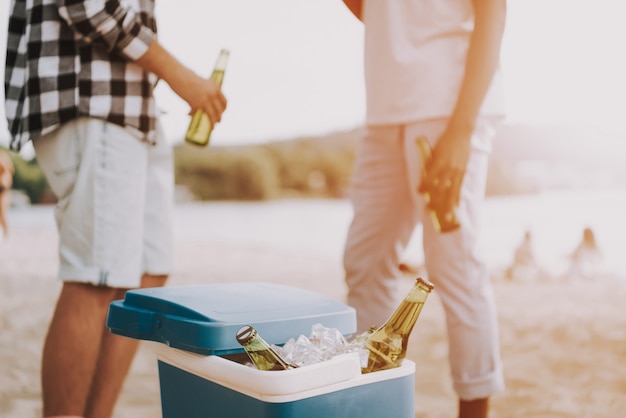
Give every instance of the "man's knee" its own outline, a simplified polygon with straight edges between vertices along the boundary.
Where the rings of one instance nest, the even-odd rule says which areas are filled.
[[[143,274],[141,281],[141,288],[160,287],[164,286],[169,276],[167,275],[159,275]]]

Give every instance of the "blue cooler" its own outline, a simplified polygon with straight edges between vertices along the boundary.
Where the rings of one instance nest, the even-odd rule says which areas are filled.
[[[356,331],[356,316],[353,308],[311,291],[270,283],[244,282],[129,290],[123,300],[111,302],[106,324],[113,333],[133,338],[151,341],[158,360],[163,418],[280,418],[284,417],[317,418],[321,416],[353,418],[383,417],[414,418],[414,382],[415,364],[407,359],[400,368],[361,375],[358,353],[339,355],[328,361],[285,371],[260,371],[235,361],[247,356],[236,340],[236,332],[244,325],[253,325],[267,342],[279,345],[302,334],[308,336],[314,324],[337,329],[348,338]]]

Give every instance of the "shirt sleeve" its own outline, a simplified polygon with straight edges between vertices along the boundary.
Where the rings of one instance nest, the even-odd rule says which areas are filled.
[[[156,36],[156,31],[144,24],[138,12],[129,7],[124,5],[118,0],[57,0],[59,14],[75,32],[79,38],[88,43],[100,43],[110,52],[114,51],[133,61],[139,58],[145,53]]]

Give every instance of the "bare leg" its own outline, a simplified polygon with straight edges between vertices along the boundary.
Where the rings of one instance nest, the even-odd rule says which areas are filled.
[[[112,416],[116,402],[131,365],[139,344],[139,340],[111,334],[103,323],[100,327],[102,334],[100,349],[100,354],[88,397],[85,412],[85,417],[94,418],[108,418]],[[159,287],[165,284],[167,276],[155,276],[143,275],[141,287]],[[123,299],[126,290],[118,288],[114,299]]]
[[[110,417],[122,384],[130,366],[138,345],[138,341],[110,334],[104,325],[109,304],[113,300],[123,298],[125,290],[93,286],[89,284],[66,282],[63,286],[44,345],[42,367],[43,411],[45,417]],[[167,276],[143,276],[142,287],[153,287],[162,286],[166,280]]]
[[[460,400],[459,403],[459,418],[487,418],[488,414],[489,398],[482,398],[468,401]]]
[[[8,229],[7,218],[6,218],[10,204],[9,195],[13,182],[13,178],[14,168],[11,159],[6,152],[0,149],[0,227],[3,231],[4,235],[8,235]]]
[[[70,415],[83,416],[86,401],[99,353],[99,349],[102,336],[102,327],[109,303],[116,289],[97,287],[88,284],[67,282],[63,285],[45,341],[42,360],[42,378],[43,412],[45,417]]]
[[[8,189],[2,190],[2,186],[0,183],[0,228],[6,237],[8,234],[8,227],[7,216],[10,204],[9,197],[10,192]]]

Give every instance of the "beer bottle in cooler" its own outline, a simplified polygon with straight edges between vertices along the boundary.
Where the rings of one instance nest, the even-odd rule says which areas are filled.
[[[211,133],[213,129],[213,125],[208,116],[202,109],[197,109],[194,113],[184,139],[189,143],[202,146],[206,146],[209,142]],[[224,77],[225,71],[229,56],[229,51],[225,49],[222,49],[219,55],[215,66],[211,76],[211,79],[221,86]]]
[[[260,336],[254,327],[247,325],[239,329],[236,335],[236,339],[242,346],[245,350],[253,364],[260,370],[286,370],[298,367],[287,362]]]
[[[368,365],[362,369],[363,374],[392,368],[399,367],[406,356],[409,337],[426,301],[428,296],[434,287],[431,283],[421,278],[417,278],[415,284],[398,307],[383,325],[373,332],[365,344],[365,348],[369,350]]]
[[[460,223],[457,217],[456,212],[454,207],[447,207],[440,205],[428,208],[429,209],[434,226],[437,231],[442,233],[454,231],[460,227]],[[426,137],[421,136],[416,139],[416,144],[421,161],[422,173],[422,178],[426,177],[426,167],[432,156],[432,151],[429,143]],[[430,203],[430,196],[427,192],[424,197],[427,204]]]

